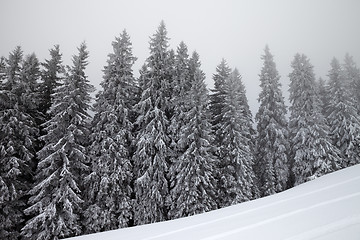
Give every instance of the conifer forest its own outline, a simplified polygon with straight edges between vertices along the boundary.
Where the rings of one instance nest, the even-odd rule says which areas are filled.
[[[302,53],[294,53],[289,76],[281,76],[289,80],[289,107],[283,95],[279,72],[269,46],[264,46],[258,80],[261,90],[258,97],[259,109],[254,116],[250,109],[241,73],[238,69],[229,67],[224,58],[212,74],[213,88],[207,88],[199,54],[190,51],[183,41],[174,49],[170,48],[166,26],[162,21],[149,41],[149,54],[141,69],[132,69],[137,58],[133,55],[131,38],[125,30],[111,43],[113,49],[104,65],[101,86],[94,99],[90,96],[95,90],[87,76],[89,51],[85,42],[80,44],[69,65],[63,65],[61,46],[57,45],[50,49],[47,60],[40,62],[35,54],[25,54],[20,45],[0,60],[0,239],[57,239],[169,220],[206,212],[277,193],[334,171],[360,163],[360,71],[350,54],[344,54],[344,59],[329,59],[328,76],[324,79],[316,79],[313,66],[309,58]],[[138,78],[134,76],[134,70],[141,72]]]

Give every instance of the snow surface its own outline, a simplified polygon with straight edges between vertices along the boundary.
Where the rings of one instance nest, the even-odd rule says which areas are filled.
[[[131,240],[185,240],[218,240],[222,239],[231,240],[247,239],[256,240],[279,240],[283,239],[290,240],[306,240],[310,239],[325,240],[336,240],[340,239],[353,240],[360,240],[360,164],[319,178],[278,194],[214,211],[194,216],[165,222],[145,225],[71,238],[75,240],[118,240],[122,239]]]

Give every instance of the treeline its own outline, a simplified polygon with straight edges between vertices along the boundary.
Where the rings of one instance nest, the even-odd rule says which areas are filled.
[[[0,61],[0,239],[56,239],[179,218],[209,211],[279,192],[325,174],[360,162],[360,73],[351,56],[347,55],[341,65],[336,58],[332,60],[327,80],[316,80],[311,63],[305,55],[296,54],[291,64],[290,83],[290,113],[288,117],[274,60],[267,45],[263,57],[263,65],[259,76],[261,91],[258,99],[260,107],[253,121],[241,75],[237,69],[230,69],[225,60],[219,64],[213,77],[214,89],[207,91],[199,56],[196,52],[190,53],[182,41],[175,51],[169,48],[166,26],[162,22],[150,41],[150,54],[140,71],[140,78],[134,78],[132,68],[135,60],[129,35],[124,31],[112,42],[113,52],[109,54],[100,91],[96,96],[96,103],[92,107],[90,93],[94,90],[85,73],[88,62],[88,53],[85,42],[81,44],[70,66],[63,66],[59,45],[50,50],[50,58],[41,64],[34,54],[24,56],[20,46]],[[89,115],[90,109],[95,112],[94,118]]]

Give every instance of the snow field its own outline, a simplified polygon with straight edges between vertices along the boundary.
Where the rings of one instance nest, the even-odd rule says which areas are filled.
[[[337,239],[360,240],[360,164],[327,175],[278,194],[210,212],[185,218],[165,222],[134,227],[72,238],[74,240],[85,240],[100,239],[104,240],[127,239],[147,240],[184,239],[189,240],[193,239],[202,240],[233,240],[242,239],[261,240],[265,239],[270,240],[304,240],[311,239],[328,240]]]

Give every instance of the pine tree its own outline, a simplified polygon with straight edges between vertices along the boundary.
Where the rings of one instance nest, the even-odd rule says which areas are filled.
[[[333,144],[340,150],[343,160],[341,167],[346,167],[354,165],[360,162],[360,117],[357,112],[355,101],[352,95],[346,85],[346,79],[344,78],[344,74],[338,61],[335,57],[331,63],[331,68],[329,72],[329,88],[328,90],[330,98],[329,105],[329,113],[327,118],[330,128],[330,134]]]
[[[237,69],[235,69],[235,75],[238,75],[240,79],[239,83],[240,91],[239,90],[240,96],[240,105],[242,106],[243,112],[243,116],[245,121],[243,122],[242,131],[246,141],[246,145],[248,145],[250,149],[250,152],[252,156],[253,170],[254,171],[255,164],[256,142],[256,135],[257,135],[256,131],[254,127],[253,115],[252,115],[246,94],[246,91],[245,86],[242,81],[239,73]],[[253,198],[257,198],[260,197],[259,189],[258,187],[256,175],[255,175],[254,179],[253,177],[254,183],[252,189],[252,194]]]
[[[2,84],[6,77],[6,61],[4,57],[0,57],[0,86],[2,86]]]
[[[41,73],[41,78],[42,80],[40,89],[42,94],[41,99],[41,110],[45,115],[49,111],[51,106],[53,103],[52,95],[54,94],[56,88],[60,86],[60,83],[63,76],[64,70],[62,63],[62,54],[60,53],[60,49],[59,45],[55,45],[54,48],[49,50],[51,58],[42,63],[43,69]]]
[[[297,185],[309,180],[338,169],[341,160],[338,151],[331,143],[329,136],[329,131],[326,125],[325,119],[321,113],[320,105],[320,101],[316,93],[315,86],[315,79],[313,71],[313,67],[310,63],[308,58],[304,55],[296,54],[292,62],[291,66],[293,70],[290,74],[290,99],[291,105],[290,109],[291,113],[289,123],[291,146],[291,152],[293,161],[292,166],[292,172],[294,175],[294,183]]]
[[[173,84],[172,96],[171,101],[173,112],[170,122],[169,131],[171,144],[170,144],[172,151],[172,155],[170,158],[170,162],[172,163],[177,160],[180,155],[185,151],[185,146],[180,146],[178,143],[180,139],[180,131],[181,127],[185,124],[188,119],[186,119],[186,113],[188,110],[188,104],[186,104],[187,99],[186,98],[190,90],[191,86],[190,78],[189,59],[188,51],[187,47],[184,42],[181,42],[177,49],[174,65]],[[170,170],[169,175],[169,179],[173,178],[177,173]]]
[[[179,134],[179,139],[177,143],[184,151],[174,163],[171,167],[172,171],[176,173],[172,175],[171,203],[169,214],[172,219],[202,213],[217,208],[216,197],[216,184],[214,174],[216,163],[216,159],[213,155],[211,146],[212,140],[210,118],[208,107],[208,93],[204,82],[205,76],[203,72],[199,69],[200,65],[198,54],[195,52],[190,60],[190,76],[191,88],[185,98],[185,108],[188,110],[185,112],[185,124],[181,126]]]
[[[223,85],[225,81],[230,75],[232,70],[228,66],[226,61],[223,58],[221,62],[216,68],[216,72],[213,76],[214,85],[214,89],[211,90],[210,101],[210,109],[212,116],[212,128],[215,135],[214,142],[214,147],[221,147],[222,138],[221,133],[218,131],[220,127],[218,126],[222,121],[221,109],[223,109],[225,102],[224,98]],[[220,154],[218,157],[221,158]]]
[[[92,85],[90,85],[84,71],[87,65],[88,53],[86,49],[86,44],[82,43],[78,49],[79,53],[72,58],[73,66],[69,67],[63,85],[55,90],[53,97],[54,102],[50,110],[51,119],[45,123],[47,135],[41,137],[45,145],[37,154],[39,161],[35,178],[36,182],[34,186],[30,191],[31,197],[29,201],[30,206],[25,211],[26,214],[33,216],[26,224],[22,231],[23,237],[29,239],[55,239],[73,236],[81,234],[81,226],[79,220],[82,209],[83,200],[81,198],[81,181],[83,173],[87,168],[85,164],[88,158],[86,151],[86,144],[89,132],[88,126],[89,116],[87,112],[90,107],[90,92],[94,90]]]
[[[4,83],[1,85],[0,94],[0,100],[1,104],[0,111],[0,193],[0,239],[16,239],[19,235],[19,230],[23,224],[24,218],[23,211],[26,205],[26,194],[32,181],[32,169],[34,166],[34,158],[36,145],[36,141],[39,131],[35,120],[32,114],[36,107],[33,103],[36,102],[34,89],[37,78],[38,60],[34,54],[28,55],[23,60],[23,52],[19,46],[9,55],[9,58],[2,65]]]
[[[31,117],[35,127],[37,128],[35,132],[39,132],[40,126],[44,119],[43,115],[40,111],[40,101],[41,101],[39,85],[38,81],[40,77],[40,64],[36,56],[33,52],[32,54],[25,56],[22,66],[21,77],[21,93],[18,94],[21,95],[20,101],[23,107],[23,111],[27,113]],[[37,133],[32,142],[32,155],[35,155],[35,151],[39,150],[41,146],[37,138],[38,133]],[[36,163],[34,159],[31,165],[32,169],[36,167]]]
[[[356,102],[356,103],[358,114],[360,114],[360,70],[356,65],[356,64],[353,59],[353,57],[346,53],[343,66],[343,72],[344,76],[345,86],[348,90],[352,96],[352,97]]]
[[[85,227],[89,233],[110,230],[128,226],[132,217],[132,204],[131,195],[133,191],[131,187],[132,175],[131,150],[133,123],[132,124],[133,113],[132,108],[134,104],[136,92],[135,80],[132,71],[132,67],[136,59],[132,54],[132,49],[129,34],[124,30],[120,36],[112,44],[114,52],[108,55],[107,65],[104,70],[104,79],[101,85],[104,89],[97,96],[95,107],[96,113],[92,125],[91,143],[89,150],[91,155],[92,171],[85,181],[88,188],[86,199],[89,205],[85,213]]]
[[[142,81],[143,86],[141,98],[139,102],[136,106],[139,115],[136,122],[139,129],[137,133],[136,141],[136,149],[133,158],[135,170],[135,195],[136,201],[134,209],[134,221],[136,225],[151,223],[162,221],[167,219],[167,214],[166,199],[169,194],[169,183],[167,177],[169,164],[170,150],[170,141],[168,133],[169,119],[168,113],[170,108],[170,88],[172,77],[170,74],[172,68],[169,64],[168,40],[166,28],[162,21],[156,32],[151,39],[150,44],[150,55],[147,60],[147,70],[143,71],[146,75]]]
[[[327,87],[327,82],[320,77],[316,83],[317,88],[316,90],[319,97],[320,103],[321,111],[324,117],[327,118],[329,105],[329,93]]]
[[[218,131],[221,132],[222,140],[220,150],[221,159],[219,159],[221,169],[220,170],[220,207],[224,207],[250,200],[254,197],[255,174],[253,169],[254,157],[252,150],[252,146],[251,135],[249,125],[251,125],[249,117],[249,111],[245,92],[245,88],[241,80],[241,76],[236,68],[225,81],[222,87],[224,95],[224,105],[221,110],[222,120],[218,125],[219,127]]]
[[[289,178],[289,163],[287,154],[289,149],[288,138],[288,133],[286,115],[287,111],[284,102],[284,98],[281,91],[280,77],[276,68],[276,65],[270,52],[268,45],[265,48],[265,53],[262,57],[263,63],[260,76],[260,82],[261,92],[258,99],[260,105],[258,113],[256,114],[257,130],[258,134],[257,137],[256,170],[258,177],[262,196],[267,196],[286,189]]]

